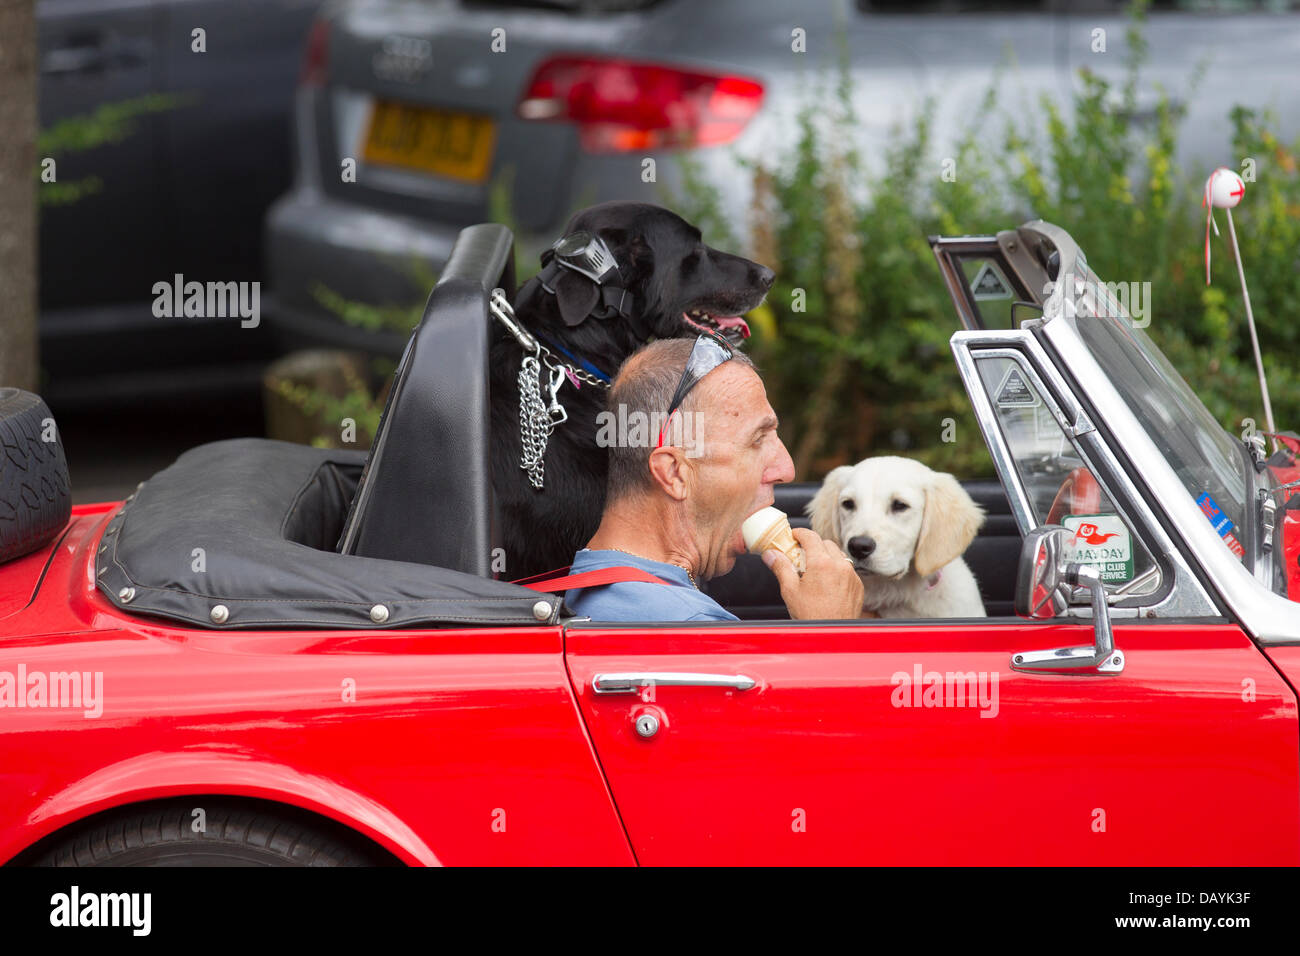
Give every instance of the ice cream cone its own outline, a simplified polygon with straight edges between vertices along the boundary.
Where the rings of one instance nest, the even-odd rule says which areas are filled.
[[[760,555],[769,548],[777,550],[786,555],[799,574],[803,574],[806,569],[806,558],[803,550],[794,537],[787,516],[771,506],[760,510],[746,520],[741,528],[746,546],[751,553]]]

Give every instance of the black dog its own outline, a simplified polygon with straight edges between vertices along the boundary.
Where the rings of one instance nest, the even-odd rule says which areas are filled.
[[[514,302],[516,320],[562,361],[612,379],[625,359],[653,338],[692,337],[705,330],[725,335],[733,344],[749,334],[741,315],[761,304],[775,273],[757,263],[707,247],[697,229],[667,209],[643,203],[607,202],[577,213],[566,226],[565,237],[584,232],[602,238],[616,261],[618,271],[602,281],[615,290],[613,295],[577,271],[552,267],[523,285]],[[568,418],[551,432],[544,460],[544,487],[536,489],[522,468],[518,380],[524,349],[499,325],[500,332],[491,349],[491,427],[493,482],[506,557],[504,578],[511,580],[567,566],[595,532],[603,512],[608,452],[596,443],[597,416],[605,407],[607,390],[599,385],[563,383],[558,396]],[[542,367],[541,392],[545,402],[550,371]]]

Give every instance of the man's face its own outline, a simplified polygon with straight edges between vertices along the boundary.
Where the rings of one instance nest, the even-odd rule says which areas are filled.
[[[752,368],[730,361],[707,375],[696,387],[695,410],[699,436],[703,440],[704,456],[691,459],[694,465],[693,480],[689,495],[701,559],[700,575],[703,580],[723,575],[733,568],[736,558],[746,550],[741,532],[742,522],[757,510],[774,504],[774,484],[794,480],[793,461],[777,433],[777,418],[766,397],[762,381]]]

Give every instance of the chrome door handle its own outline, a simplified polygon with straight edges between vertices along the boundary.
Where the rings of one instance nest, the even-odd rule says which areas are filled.
[[[757,682],[753,679],[743,675],[726,675],[699,673],[626,672],[622,673],[595,674],[591,683],[596,694],[635,693],[644,687],[671,686],[724,687],[742,691],[755,687]]]

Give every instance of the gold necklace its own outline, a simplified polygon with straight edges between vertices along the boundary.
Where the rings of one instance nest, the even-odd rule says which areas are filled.
[[[667,563],[680,568],[685,571],[692,586],[698,591],[699,587],[690,568],[675,562],[655,562],[658,563]],[[606,550],[613,550],[649,561],[655,560],[642,555],[631,552],[620,548],[610,547]]]

